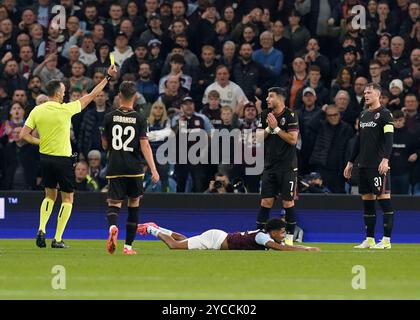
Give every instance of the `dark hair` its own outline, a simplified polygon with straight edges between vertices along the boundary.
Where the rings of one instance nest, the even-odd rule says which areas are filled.
[[[172,2],[172,6],[175,2],[182,2],[184,6],[184,9],[187,10],[187,6],[188,8],[186,1],[182,0],[175,0]]]
[[[118,6],[122,8],[123,10],[123,6],[117,1],[112,2],[109,6],[109,8],[110,10],[111,6]]]
[[[97,5],[95,1],[88,1],[84,4],[83,8],[83,12],[86,8],[91,7],[95,7],[95,9],[98,9]]]
[[[130,100],[135,96],[137,92],[135,83],[131,81],[123,81],[120,85],[119,87],[119,91],[124,100]]]
[[[96,22],[93,26],[92,32],[94,28],[94,27],[99,26],[103,28],[104,29],[105,29],[104,25],[102,23],[98,22]]]
[[[269,220],[266,225],[265,230],[268,232],[276,230],[279,230],[285,228],[285,222],[279,218],[273,218]]]
[[[374,83],[368,83],[366,86],[366,88],[371,87],[375,90],[380,91],[378,92],[382,92],[382,86],[381,88],[380,84]]]
[[[149,61],[145,60],[141,60],[138,65],[139,65],[139,70],[140,68],[140,66],[144,64],[148,65],[151,69],[151,63]]]
[[[40,82],[41,81],[42,82],[41,78],[40,77],[40,76],[32,74],[33,75],[30,75],[28,79],[28,83],[32,81],[33,79],[38,78]]]
[[[183,46],[182,48],[182,46],[178,44],[174,44],[172,47],[172,50],[170,51],[173,51],[173,49],[180,49],[185,50]]]
[[[383,97],[387,97],[389,100],[391,97],[391,95],[389,91],[385,89],[384,88],[381,92],[381,96]]]
[[[227,176],[227,175],[220,172],[218,172],[214,175],[215,179],[217,177],[223,177]]]
[[[268,93],[272,93],[272,92],[285,98],[287,98],[287,94],[285,90],[283,88],[279,87],[272,87],[268,89]]]
[[[354,76],[351,69],[348,67],[344,66],[339,69],[336,79],[336,82],[341,86],[343,84],[342,79],[342,75],[344,71],[347,71],[349,73],[350,77],[350,83],[353,84],[354,80]]]
[[[94,39],[92,34],[85,34],[82,38],[82,43],[83,41],[83,40],[88,39],[89,39],[93,41]]]
[[[380,60],[375,59],[373,61],[372,59],[369,63],[369,66],[374,65],[379,65],[380,66],[381,65],[379,61]]]
[[[188,37],[185,33],[181,33],[176,35],[175,35],[174,39],[175,41],[179,38],[185,38],[188,42]]]
[[[415,93],[411,92],[410,92],[406,94],[404,98],[404,101],[406,97],[412,96],[416,98],[416,100],[419,100],[419,98]]]
[[[220,69],[224,69],[225,68],[228,72],[230,75],[230,71],[229,68],[225,65],[221,64],[217,66],[216,69],[216,74]]]
[[[47,83],[46,88],[45,86],[47,96],[52,97],[56,94],[59,89],[61,89],[61,82],[58,80],[55,79],[51,80]]]
[[[292,17],[293,15],[293,17],[297,17],[301,18],[301,16],[300,12],[295,9],[292,9],[289,14],[288,17]]]
[[[393,118],[396,119],[400,119],[405,117],[405,115],[403,111],[399,110],[396,110],[392,112]]]
[[[321,72],[321,68],[317,65],[310,65],[309,70],[308,68],[308,72],[315,71],[315,72],[319,72],[319,73]]]
[[[73,86],[75,87],[71,87],[69,91],[70,94],[72,94],[76,92],[78,93],[82,93],[83,92],[81,87],[79,87]]]
[[[183,56],[179,54],[172,54],[170,58],[169,63],[175,63],[185,65],[185,60]]]

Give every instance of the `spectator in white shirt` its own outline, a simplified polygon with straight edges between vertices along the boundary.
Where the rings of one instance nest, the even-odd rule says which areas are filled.
[[[115,61],[116,64],[121,67],[124,61],[133,55],[133,51],[131,47],[129,46],[128,45],[128,39],[127,35],[123,32],[119,32],[116,38],[115,43],[114,51],[111,53],[114,55]]]
[[[245,104],[249,101],[241,88],[235,83],[229,80],[231,76],[227,67],[223,65],[219,65],[216,69],[216,81],[212,84],[207,87],[204,94],[203,99],[203,105],[209,102],[207,96],[210,91],[215,90],[219,92],[220,96],[220,104],[223,106],[229,106],[236,113],[237,106],[240,101]]]
[[[97,61],[97,58],[95,48],[95,44],[91,35],[85,35],[83,38],[81,47],[79,51],[80,52],[79,61],[80,61],[85,64],[85,66],[89,67],[92,64]]]

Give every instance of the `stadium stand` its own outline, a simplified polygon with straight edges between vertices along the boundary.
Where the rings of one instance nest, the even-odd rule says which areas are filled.
[[[352,177],[351,186],[342,176],[357,130],[358,116],[363,109],[363,88],[369,81],[382,85],[381,104],[398,115],[399,123],[395,130],[397,138],[390,161],[393,193],[420,195],[420,118],[419,103],[420,81],[420,5],[418,0],[341,0],[186,0],[162,1],[156,0],[88,1],[66,0],[7,0],[0,4],[0,189],[5,190],[42,190],[37,148],[19,140],[19,132],[29,114],[43,96],[46,82],[51,79],[63,80],[67,88],[66,101],[72,101],[89,91],[104,78],[110,64],[109,53],[113,52],[120,74],[89,107],[72,119],[71,142],[81,164],[77,167],[80,191],[106,192],[106,155],[101,145],[102,121],[106,112],[118,106],[117,90],[120,80],[136,81],[138,93],[137,110],[143,112],[149,121],[150,139],[155,158],[161,145],[169,138],[171,128],[178,131],[178,121],[185,118],[184,100],[191,96],[195,108],[188,128],[202,128],[212,140],[211,128],[243,131],[243,143],[252,150],[257,147],[256,138],[246,139],[246,130],[251,130],[254,136],[258,126],[258,115],[267,107],[265,102],[268,88],[279,85],[288,91],[287,105],[299,115],[300,135],[297,147],[302,191],[327,190],[336,193],[354,193],[358,175]],[[233,192],[259,192],[258,177],[251,178],[244,173],[249,163],[234,163],[232,157],[230,163],[199,165],[185,164],[181,172],[179,165],[163,164],[159,166],[163,180],[158,186],[152,186],[146,176],[146,192],[205,192],[217,172],[227,174],[230,188],[219,188]],[[55,15],[52,10],[54,5],[62,5],[65,10],[65,29],[54,28]],[[308,187],[306,180],[320,176],[324,189]],[[182,172],[182,184],[177,186],[177,178]],[[188,151],[195,145],[189,142]]]

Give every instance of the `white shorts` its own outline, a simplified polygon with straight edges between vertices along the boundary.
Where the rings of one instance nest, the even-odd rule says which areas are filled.
[[[188,250],[220,250],[221,246],[223,242],[227,237],[227,233],[221,230],[213,229],[205,232],[198,236],[195,236],[187,239],[188,243]]]

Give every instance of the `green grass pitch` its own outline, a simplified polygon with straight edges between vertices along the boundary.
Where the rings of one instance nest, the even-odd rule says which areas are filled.
[[[114,255],[106,254],[106,241],[70,240],[66,242],[72,247],[66,250],[37,249],[33,240],[0,240],[0,299],[197,299],[400,299],[420,299],[420,245],[394,245],[390,251],[354,250],[351,244],[309,244],[321,248],[323,252],[225,251],[170,251],[163,243],[156,241],[137,241],[134,246],[139,251],[137,256],[123,256],[121,251],[123,242],[119,242],[119,247]],[[59,264],[65,267],[66,283],[66,290],[53,290],[52,285],[53,278],[52,267]],[[352,286],[353,277],[362,275],[351,273],[354,265],[364,266],[366,273],[366,289],[355,290]]]

